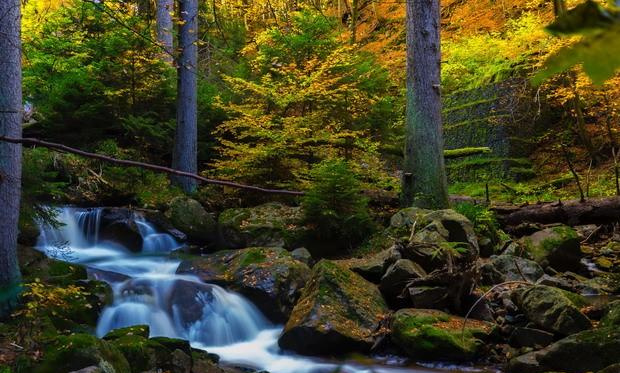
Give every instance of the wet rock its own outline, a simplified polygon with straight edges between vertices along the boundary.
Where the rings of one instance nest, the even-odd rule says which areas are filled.
[[[410,303],[405,290],[410,281],[416,278],[421,278],[427,275],[425,271],[418,264],[406,259],[399,259],[387,269],[386,273],[381,279],[379,287],[386,300],[390,303],[396,305]]]
[[[352,271],[332,261],[322,260],[314,266],[311,278],[294,308],[279,340],[280,348],[310,355],[331,355],[350,352],[368,352],[372,346],[381,323],[389,312],[377,287]]]
[[[539,231],[530,236],[524,237],[522,242],[536,261],[544,267],[549,266],[559,271],[575,271],[580,270],[582,266],[580,262],[582,255],[579,237],[576,231],[570,227],[566,226],[556,226]]]
[[[137,252],[141,251],[143,243],[143,239],[138,227],[132,215],[131,217],[127,219],[114,221],[101,225],[100,232],[100,240],[115,242],[130,250],[130,251]]]
[[[530,353],[511,360],[507,368],[508,373],[533,373],[554,371],[558,372],[575,373],[598,371],[615,364],[620,363],[620,329],[613,327],[608,327],[591,330],[583,331],[560,340],[539,351]],[[527,361],[531,364],[523,364]]]
[[[122,337],[127,336],[138,336],[144,338],[149,338],[150,329],[148,325],[136,325],[131,327],[120,328],[112,330],[106,334],[103,338],[104,340],[113,341]]]
[[[132,372],[128,361],[118,348],[107,341],[98,339],[94,336],[86,334],[72,334],[68,336],[59,335],[47,349],[43,356],[43,360],[37,366],[34,371],[37,373],[52,373],[78,371],[85,368],[96,367],[105,372],[126,373]]]
[[[606,312],[600,322],[600,327],[613,327],[620,328],[620,300],[609,303],[606,308]]]
[[[209,214],[199,202],[193,199],[185,197],[176,197],[171,201],[165,214],[171,225],[185,234],[190,242],[200,243],[210,243],[215,241],[217,237],[217,223],[211,214]]]
[[[87,280],[87,272],[84,267],[77,265],[68,263],[64,261],[46,257],[43,253],[31,247],[25,246],[19,246],[17,252],[21,271],[24,281],[31,282],[38,278],[42,282],[57,285],[70,285],[79,280]],[[50,253],[61,259],[66,259],[65,254],[69,255],[61,249],[56,253]]]
[[[464,319],[435,310],[411,309],[401,309],[394,314],[391,321],[391,338],[393,342],[412,358],[424,360],[455,361],[466,361],[475,358],[482,350],[484,343],[489,337],[495,328],[492,324],[474,320],[468,320],[462,338],[462,330]]]
[[[310,270],[307,265],[294,259],[289,252],[281,248],[256,247],[239,250],[222,251],[209,255],[187,259],[182,262],[177,270],[177,274],[190,274],[195,275],[205,282],[213,283],[228,287],[241,293],[248,298],[264,313],[273,320],[279,322],[285,321],[290,314],[306,283],[310,277]]]
[[[576,333],[591,328],[591,322],[579,309],[574,303],[582,299],[577,295],[556,288],[545,286],[533,286],[517,292],[517,302],[520,308],[531,321],[543,329],[564,336]]]
[[[527,347],[540,348],[545,347],[553,342],[554,337],[553,334],[542,330],[524,327],[516,327],[510,336],[509,341],[510,345],[517,347]]]
[[[394,247],[382,251],[368,258],[354,259],[352,264],[350,265],[350,269],[359,274],[366,279],[374,283],[379,283],[388,268],[394,263],[401,258],[400,252]]]
[[[544,271],[536,262],[519,257],[508,255],[493,256],[489,261],[481,266],[481,275],[482,283],[486,285],[492,285],[510,281],[525,281],[534,283],[544,275]]]
[[[303,213],[300,207],[291,207],[278,203],[268,203],[256,207],[246,208],[239,208],[226,210],[220,214],[219,219],[221,240],[223,245],[230,248],[238,248],[256,246],[293,248],[302,245],[306,230],[302,223]]]

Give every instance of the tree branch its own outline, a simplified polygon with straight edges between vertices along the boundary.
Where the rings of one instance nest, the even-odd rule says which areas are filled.
[[[126,167],[136,167],[164,173],[192,178],[204,183],[260,192],[265,193],[299,196],[306,194],[301,191],[295,191],[275,189],[270,189],[241,184],[233,182],[206,178],[199,175],[176,170],[166,167],[152,164],[129,160],[123,160],[99,154],[84,151],[61,144],[49,142],[33,138],[13,138],[4,136],[0,136],[0,141],[16,144],[33,145],[78,155],[83,157],[90,158]]]

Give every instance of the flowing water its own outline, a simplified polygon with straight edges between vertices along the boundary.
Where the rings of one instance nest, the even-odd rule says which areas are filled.
[[[136,325],[149,325],[151,336],[164,336],[189,340],[193,347],[200,348],[219,355],[223,364],[249,367],[274,373],[324,373],[337,371],[344,373],[423,373],[453,371],[464,371],[462,367],[425,368],[421,366],[400,367],[390,364],[398,361],[385,359],[382,364],[364,365],[359,363],[339,362],[303,357],[279,350],[277,342],[282,326],[271,324],[252,303],[241,296],[215,285],[202,283],[197,277],[175,274],[180,261],[169,258],[168,254],[180,246],[171,235],[159,232],[153,225],[137,214],[134,219],[143,240],[142,250],[137,254],[117,243],[100,239],[101,209],[80,209],[67,207],[58,210],[58,220],[63,224],[58,227],[42,224],[38,248],[49,256],[84,265],[88,268],[91,276],[109,282],[114,292],[114,303],[105,308],[99,320],[96,331],[98,337],[102,337],[112,329]]]

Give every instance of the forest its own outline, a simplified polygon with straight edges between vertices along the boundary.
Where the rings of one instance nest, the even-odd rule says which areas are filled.
[[[620,0],[0,0],[0,373],[620,373]]]

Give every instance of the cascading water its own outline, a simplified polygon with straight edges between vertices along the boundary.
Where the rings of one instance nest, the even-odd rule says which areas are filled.
[[[282,328],[271,324],[254,305],[239,295],[225,290],[218,286],[204,283],[192,276],[175,275],[180,261],[169,258],[167,254],[180,246],[172,236],[160,232],[142,217],[136,214],[133,219],[143,239],[142,252],[134,253],[117,243],[100,239],[102,209],[67,208],[58,209],[58,219],[62,226],[41,225],[38,248],[49,256],[85,265],[93,277],[107,281],[112,287],[114,294],[114,303],[105,308],[99,320],[96,332],[100,338],[113,329],[135,325],[149,325],[151,336],[162,336],[187,339],[193,346],[220,355],[221,362],[245,366],[276,373],[324,373],[338,371],[344,373],[390,373],[437,372],[432,369],[395,368],[384,366],[369,367],[357,364],[338,364],[284,353],[278,347],[277,340]]]

